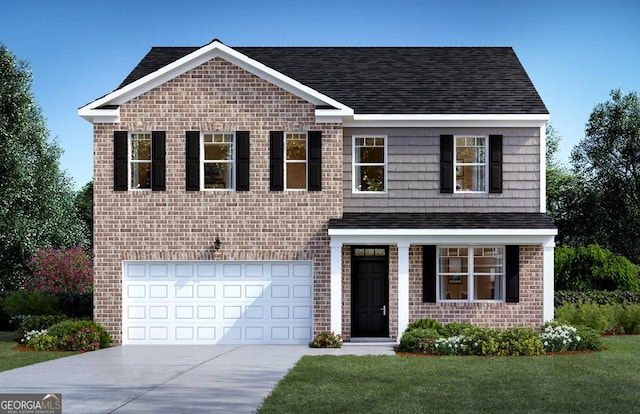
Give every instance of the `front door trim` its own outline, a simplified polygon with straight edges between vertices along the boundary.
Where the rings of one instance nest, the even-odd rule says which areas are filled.
[[[389,338],[389,246],[368,246],[351,246],[351,327],[352,337]],[[358,269],[364,265],[368,271],[377,271],[369,277],[358,274]],[[358,292],[363,288],[366,292]]]

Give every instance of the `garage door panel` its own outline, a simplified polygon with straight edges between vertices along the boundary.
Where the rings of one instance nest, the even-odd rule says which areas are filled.
[[[123,338],[124,344],[145,343],[152,344],[187,343],[191,344],[238,343],[305,344],[311,340],[312,330],[312,262],[233,262],[229,263],[217,261],[187,262],[153,262],[124,262],[123,267]]]
[[[166,264],[155,264],[149,266],[149,276],[152,278],[167,278],[169,273],[168,265]]]
[[[245,309],[245,313],[244,315],[246,319],[263,319],[264,317],[264,310],[263,306],[247,306]]]
[[[163,285],[149,285],[149,298],[154,299],[168,299],[168,294],[169,290],[167,285],[165,284]]]
[[[197,266],[197,276],[199,279],[208,278],[214,278],[215,276],[215,265],[211,264],[201,264]]]
[[[246,266],[245,264],[245,269],[244,276],[247,278],[263,278],[265,277],[264,270],[264,265],[260,264],[247,264]]]

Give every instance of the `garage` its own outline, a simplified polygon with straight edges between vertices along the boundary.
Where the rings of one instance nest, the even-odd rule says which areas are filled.
[[[123,344],[307,344],[312,338],[313,265],[311,261],[271,262],[237,261],[124,261],[123,269]]]

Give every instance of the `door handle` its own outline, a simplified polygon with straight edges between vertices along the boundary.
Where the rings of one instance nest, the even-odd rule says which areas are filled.
[[[387,310],[386,305],[383,305],[383,307],[379,309],[382,310],[383,314],[383,316],[386,316],[387,314]]]

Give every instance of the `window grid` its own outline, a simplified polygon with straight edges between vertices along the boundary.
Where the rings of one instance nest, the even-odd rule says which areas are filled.
[[[201,140],[202,149],[201,150],[202,158],[201,181],[204,190],[233,190],[235,181],[235,134],[232,132],[203,132]]]
[[[285,133],[284,151],[285,167],[284,176],[285,190],[306,190],[308,185],[307,171],[308,149],[306,133]]]
[[[387,160],[387,136],[353,136],[353,192],[382,193],[386,193],[387,170],[386,166]]]
[[[454,136],[455,184],[455,192],[476,192],[483,193],[487,192],[488,156],[487,145],[488,141],[486,136]]]
[[[129,152],[130,156],[129,162],[131,166],[129,173],[129,177],[130,189],[139,190],[151,190],[151,148],[152,142],[151,133],[147,132],[135,132],[130,134],[129,141],[130,148]]]
[[[504,259],[505,251],[504,247],[484,246],[482,247],[442,247],[438,248],[437,273],[437,289],[439,300],[444,301],[504,301],[505,295],[505,276]]]

